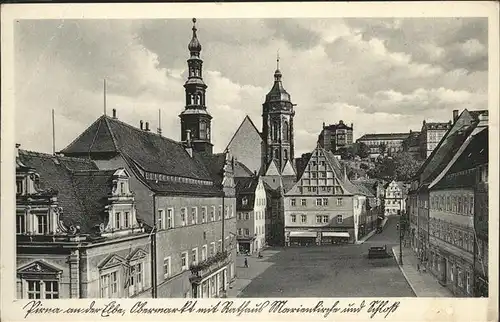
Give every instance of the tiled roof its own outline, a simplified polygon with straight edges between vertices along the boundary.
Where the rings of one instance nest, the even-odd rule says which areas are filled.
[[[407,138],[410,134],[409,132],[407,133],[382,133],[366,134],[361,137],[357,139],[357,141],[370,140],[403,140]]]
[[[191,157],[186,151],[182,144],[149,131],[141,130],[118,120],[106,116],[102,116],[80,135],[80,136],[61,152],[65,154],[78,156],[93,153],[103,153],[118,152],[128,157],[132,160],[141,168],[146,171],[184,177],[206,180],[210,180],[211,176],[203,163],[203,158],[196,157],[197,151],[192,152],[195,157]]]
[[[213,185],[164,181],[149,180],[142,177],[143,181],[154,191],[161,193],[167,193],[178,194],[191,193],[203,195],[213,195],[221,192],[222,173],[224,162],[224,154],[207,155],[193,150],[191,157],[182,143],[167,138],[153,132],[139,129],[113,118],[102,116],[83,132],[80,136],[61,152],[68,155],[77,156],[86,156],[91,154],[97,158],[103,154],[121,154],[138,177],[144,171],[178,177],[188,178],[206,181],[213,181]]]
[[[19,157],[24,164],[33,169],[40,175],[40,189],[53,189],[57,191],[57,198],[59,206],[63,208],[63,212],[60,218],[67,226],[80,226],[82,233],[89,233],[93,227],[103,222],[103,218],[104,202],[111,191],[110,180],[114,171],[99,171],[93,161],[85,159],[77,159],[21,150],[19,150]]]
[[[461,146],[462,144],[472,131],[475,127],[472,125],[465,125],[459,130],[453,133],[444,139],[440,149],[432,157],[428,165],[429,170],[423,173],[423,183],[430,183],[448,164]]]
[[[251,170],[242,163],[236,160],[235,163],[234,172],[234,176],[237,177],[249,177],[253,176],[253,174]]]
[[[451,174],[475,168],[480,165],[488,164],[488,130],[487,128],[474,135],[470,142],[447,172],[447,174]],[[475,172],[467,172],[456,176],[444,176],[433,188],[438,189],[442,189],[450,187],[458,188],[461,187],[471,187],[474,183],[476,179],[475,176]]]

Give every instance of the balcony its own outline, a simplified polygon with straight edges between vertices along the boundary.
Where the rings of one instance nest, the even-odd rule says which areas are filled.
[[[191,275],[189,280],[193,283],[198,283],[211,274],[221,268],[225,266],[229,263],[229,253],[226,251],[222,252],[219,252],[203,261],[190,267]]]

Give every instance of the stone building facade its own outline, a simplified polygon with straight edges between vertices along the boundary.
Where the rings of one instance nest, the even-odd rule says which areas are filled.
[[[352,145],[353,141],[353,123],[349,126],[345,124],[343,120],[340,120],[338,124],[331,124],[327,126],[323,123],[323,127],[318,137],[318,142],[325,150],[330,151],[334,153],[340,148],[344,148]]]

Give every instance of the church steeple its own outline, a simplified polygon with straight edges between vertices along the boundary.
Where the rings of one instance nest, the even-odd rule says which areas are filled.
[[[291,101],[290,95],[284,88],[282,82],[282,75],[279,64],[280,62],[279,51],[276,58],[277,67],[274,74],[274,83],[270,91],[266,96],[263,106],[263,121],[264,153],[263,160],[265,167],[264,172],[273,161],[281,174],[289,162],[293,164],[294,160],[293,118],[295,113],[293,109],[294,105]]]
[[[187,131],[190,130],[190,140],[194,150],[202,152],[212,153],[212,146],[210,137],[212,116],[208,113],[205,100],[206,96],[206,90],[207,86],[204,82],[202,76],[202,68],[203,62],[200,57],[200,53],[202,48],[197,36],[196,19],[193,17],[192,38],[188,45],[188,49],[190,53],[190,57],[187,61],[188,65],[188,78],[184,85],[185,91],[185,109],[179,116],[181,119],[181,141],[187,141]]]

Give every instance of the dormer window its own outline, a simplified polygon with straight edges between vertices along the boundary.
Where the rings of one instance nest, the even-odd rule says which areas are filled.
[[[248,198],[247,197],[243,197],[242,200],[242,205],[245,206],[248,204]]]
[[[22,214],[17,214],[16,217],[16,233],[18,234],[22,234],[26,233],[26,217],[24,213]]]
[[[115,215],[115,229],[120,229],[121,227],[121,213],[119,212],[118,211]]]
[[[121,182],[120,185],[120,194],[123,194],[121,195],[125,194],[125,186],[124,182]]]

